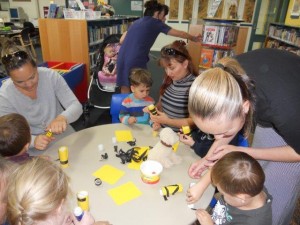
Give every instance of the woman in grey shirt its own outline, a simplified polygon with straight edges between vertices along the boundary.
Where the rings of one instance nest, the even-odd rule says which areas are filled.
[[[38,150],[45,150],[52,141],[66,135],[71,130],[68,124],[77,120],[82,113],[82,106],[69,87],[63,77],[52,69],[37,67],[35,60],[24,49],[8,41],[2,50],[2,63],[10,78],[5,81],[0,89],[0,116],[12,113],[18,113],[24,116],[29,123],[32,137],[31,140],[31,146]],[[55,136],[47,136],[45,133],[50,130]]]

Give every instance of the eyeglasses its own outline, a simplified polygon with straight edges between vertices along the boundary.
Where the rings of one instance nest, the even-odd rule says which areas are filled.
[[[163,48],[162,51],[163,52],[168,55],[171,56],[179,55],[184,57],[187,58],[187,56],[183,53],[173,48]]]
[[[19,60],[19,61],[28,59],[29,56],[28,55],[26,52],[21,50],[22,51],[18,51],[10,54],[6,54],[6,55],[2,57],[2,64],[6,66],[7,65],[10,63],[13,58],[15,58]]]

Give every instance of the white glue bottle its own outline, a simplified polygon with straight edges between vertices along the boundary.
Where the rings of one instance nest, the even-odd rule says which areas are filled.
[[[77,220],[80,221],[81,221],[82,218],[84,214],[83,210],[79,207],[75,207],[74,210],[74,214]]]

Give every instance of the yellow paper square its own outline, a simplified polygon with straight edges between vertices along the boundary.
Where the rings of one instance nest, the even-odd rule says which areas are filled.
[[[116,138],[118,142],[122,142],[133,141],[133,137],[131,131],[129,130],[116,130],[115,133]]]
[[[140,166],[143,161],[138,162],[132,161],[128,164],[128,168],[138,170],[140,170]]]
[[[114,167],[109,165],[103,165],[102,167],[93,173],[93,177],[94,176],[101,179],[101,180],[106,182],[110,184],[114,184],[115,183],[123,176],[125,172]]]
[[[128,182],[118,187],[108,190],[108,193],[112,198],[117,205],[120,205],[132,200],[138,197],[142,194],[140,190],[137,188],[133,182]]]

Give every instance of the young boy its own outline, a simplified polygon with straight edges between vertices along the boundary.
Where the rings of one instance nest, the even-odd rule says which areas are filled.
[[[30,128],[28,123],[26,119],[22,115],[13,113],[0,117],[0,155],[5,158],[11,161],[20,163],[26,160],[30,157],[27,151],[29,147],[31,139]]]
[[[137,68],[131,70],[131,74],[129,78],[131,86],[130,87],[132,93],[130,94],[123,100],[119,116],[120,121],[125,124],[132,124],[136,123],[145,124],[150,124],[150,118],[149,113],[144,112],[143,109],[149,105],[154,104],[154,100],[149,95],[150,89],[153,83],[150,72],[144,69]]]
[[[272,213],[271,206],[272,198],[268,193],[264,187],[265,175],[261,166],[254,158],[243,152],[230,152],[221,158],[211,169],[211,177],[212,183],[216,186],[220,193],[221,197],[214,208],[211,217],[205,210],[199,209],[196,212],[197,218],[201,225],[228,224],[259,225],[272,225]]]

